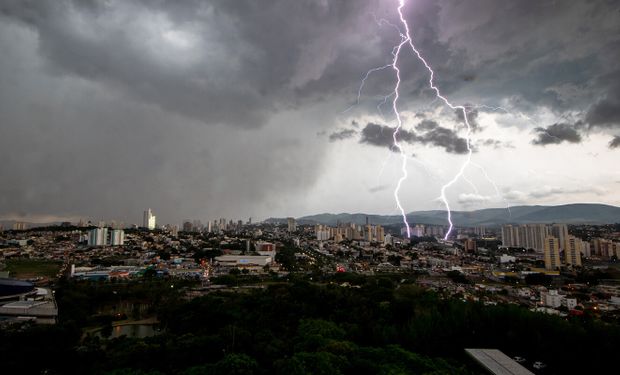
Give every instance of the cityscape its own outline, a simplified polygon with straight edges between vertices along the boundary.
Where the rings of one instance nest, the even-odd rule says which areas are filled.
[[[364,224],[345,222],[336,224],[308,223],[308,218],[275,218],[257,222],[221,218],[203,223],[199,220],[186,220],[180,225],[158,225],[156,211],[148,207],[142,214],[142,223],[124,227],[117,222],[64,222],[40,227],[19,221],[0,232],[1,284],[3,291],[0,313],[3,330],[27,324],[57,325],[63,322],[63,305],[71,302],[57,299],[56,288],[101,288],[112,296],[91,301],[91,318],[84,318],[86,341],[127,336],[143,341],[159,336],[166,320],[152,298],[137,297],[131,289],[150,283],[157,290],[162,287],[176,288],[174,301],[190,301],[218,295],[241,295],[269,290],[276,285],[303,282],[348,290],[362,288],[371,280],[397,284],[396,290],[407,287],[421,293],[430,293],[441,301],[455,301],[487,307],[512,306],[542,317],[553,316],[560,320],[605,322],[608,326],[620,324],[620,224],[510,224],[468,227],[456,226],[447,240],[443,238],[449,226],[412,223],[409,232],[397,221],[392,224],[373,224],[366,215]],[[531,348],[507,350],[517,361],[539,373],[562,367],[551,358],[526,356]],[[449,372],[465,369],[445,368]]]
[[[357,375],[444,374],[483,375],[614,374],[620,341],[620,2],[604,0],[561,2],[553,0],[236,0],[147,1],[141,0],[0,0],[0,373],[50,375]]]

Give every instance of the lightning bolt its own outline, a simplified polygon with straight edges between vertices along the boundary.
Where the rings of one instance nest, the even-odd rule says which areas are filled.
[[[362,78],[355,104],[343,111],[343,114],[359,104],[362,91],[367,79],[371,74],[391,67],[395,71],[396,81],[393,91],[389,95],[385,96],[383,100],[377,107],[382,116],[381,106],[387,103],[388,99],[392,96],[392,107],[396,120],[396,126],[392,135],[393,141],[393,148],[399,151],[401,158],[401,175],[394,191],[394,196],[396,204],[406,228],[408,239],[411,235],[410,228],[405,211],[400,201],[399,194],[403,183],[408,177],[407,165],[408,157],[398,139],[399,133],[403,125],[401,115],[398,109],[398,102],[400,98],[401,72],[399,65],[400,54],[404,47],[408,46],[418,59],[425,67],[429,74],[429,87],[436,93],[434,101],[439,100],[453,110],[461,111],[467,129],[466,136],[467,157],[456,175],[441,188],[440,199],[446,208],[449,228],[445,235],[444,240],[448,239],[453,229],[452,215],[449,202],[446,196],[446,191],[460,179],[464,178],[473,186],[469,180],[464,176],[464,171],[471,162],[472,155],[471,138],[472,129],[468,117],[466,107],[461,105],[453,105],[447,98],[443,96],[434,82],[435,72],[416,47],[411,36],[410,28],[402,12],[406,2],[405,0],[398,0],[397,12],[401,23],[404,28],[404,32],[397,26],[384,19],[374,19],[379,26],[386,24],[396,29],[399,33],[402,41],[392,49],[392,63],[371,69]]]
[[[462,177],[466,168],[470,164],[472,155],[471,141],[470,138],[472,130],[468,119],[466,107],[459,105],[454,105],[445,97],[441,93],[439,89],[434,82],[435,72],[416,47],[411,36],[410,28],[402,12],[406,2],[405,0],[398,0],[398,5],[397,10],[400,21],[404,28],[404,34],[400,34],[403,40],[396,50],[396,55],[394,59],[393,67],[397,72],[397,83],[395,89],[396,94],[393,104],[393,108],[396,114],[398,125],[394,133],[394,141],[397,148],[401,149],[397,141],[397,135],[401,125],[400,116],[396,104],[398,97],[398,89],[400,85],[400,76],[397,64],[399,55],[403,45],[407,44],[418,59],[425,67],[429,74],[429,86],[435,93],[436,98],[440,99],[445,105],[452,109],[461,111],[467,128],[466,136],[467,156],[465,161],[461,166],[458,172],[452,179],[442,186],[440,197],[446,207],[447,215],[447,219],[449,223],[449,228],[443,239],[447,240],[453,229],[452,215],[449,202],[446,196],[446,191]],[[400,179],[394,194],[396,198],[398,207],[401,208],[398,198],[398,193],[402,182],[407,178],[406,167],[406,158],[404,158],[403,167],[403,174]],[[408,223],[403,212],[404,221],[407,226],[407,234],[410,236]]]

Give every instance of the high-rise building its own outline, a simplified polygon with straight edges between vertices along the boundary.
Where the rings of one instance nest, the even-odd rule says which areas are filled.
[[[586,241],[582,241],[582,245],[581,250],[582,256],[587,257],[587,258],[591,257],[591,247],[590,243]]]
[[[297,229],[297,224],[295,218],[291,217],[290,217],[288,218],[287,219],[288,228],[288,232],[295,232]]]
[[[382,243],[384,240],[385,235],[384,228],[381,226],[377,225],[375,229],[376,231],[376,241]]]
[[[192,222],[188,220],[187,220],[183,222],[183,227],[182,227],[184,232],[190,232],[194,231],[194,228]]]
[[[505,225],[501,227],[502,244],[503,246],[508,247],[515,247],[514,235],[513,226],[511,225]]]
[[[365,237],[366,241],[371,242],[373,241],[373,234],[372,227],[370,224],[366,224],[365,235]],[[366,217],[367,223],[368,221],[368,217]]]
[[[465,252],[471,253],[475,253],[477,250],[477,244],[476,240],[472,239],[466,239],[464,242],[464,248]]]
[[[521,247],[529,249],[533,249],[540,252],[544,251],[544,245],[545,237],[550,234],[549,227],[544,224],[529,224],[525,225],[505,225],[501,227],[502,241],[503,246],[510,247]]]
[[[415,225],[415,227],[411,228],[410,227],[410,232],[411,236],[419,237],[423,237],[425,234],[425,226],[420,224]],[[406,234],[406,229],[405,232]]]
[[[108,239],[108,228],[95,228],[89,231],[88,240],[88,246],[106,246]]]
[[[23,222],[15,222],[13,225],[13,230],[26,230],[27,228],[27,224]]]
[[[559,241],[556,237],[552,236],[548,236],[545,238],[544,249],[544,254],[545,268],[549,270],[555,270],[561,266],[559,248],[560,250]]]
[[[316,224],[314,228],[315,232],[316,240],[320,241],[324,241],[329,239],[332,235],[331,234],[332,231],[329,229],[333,229],[320,224]]]
[[[581,261],[582,241],[578,238],[570,235],[566,238],[564,247],[565,263],[572,266],[581,266]]]
[[[566,224],[553,224],[551,227],[551,235],[555,237],[559,240],[560,245],[561,249],[565,244],[568,237],[568,229]]]
[[[150,208],[145,211],[144,210],[143,219],[143,228],[147,228],[147,229],[151,230],[155,229],[156,225],[156,217],[153,213],[151,209]]]
[[[109,245],[112,246],[123,246],[125,237],[124,232],[122,229],[115,229],[110,232],[109,241]]]

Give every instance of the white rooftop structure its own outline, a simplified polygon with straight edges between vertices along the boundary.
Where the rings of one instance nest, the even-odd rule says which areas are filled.
[[[533,373],[499,350],[495,349],[465,349],[466,352],[491,373],[497,375],[535,375]]]

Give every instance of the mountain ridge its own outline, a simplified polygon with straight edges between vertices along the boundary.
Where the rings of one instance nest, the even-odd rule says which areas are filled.
[[[503,208],[488,208],[470,211],[452,211],[452,221],[457,226],[496,226],[507,224],[560,223],[573,224],[608,224],[620,222],[620,207],[610,205],[594,203],[576,203],[555,206],[533,205],[522,205]],[[402,223],[402,217],[398,215],[383,215],[359,213],[324,213],[320,214],[309,215],[296,218],[299,224],[318,224],[335,225],[339,222],[348,222],[358,224],[365,224],[367,216],[369,223],[379,225],[389,225]],[[446,210],[426,210],[407,213],[407,219],[410,224],[443,225],[448,224]],[[277,223],[286,221],[286,218],[268,218],[265,222]]]

